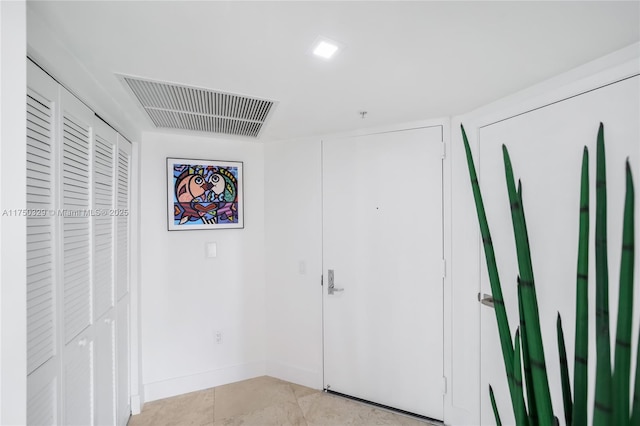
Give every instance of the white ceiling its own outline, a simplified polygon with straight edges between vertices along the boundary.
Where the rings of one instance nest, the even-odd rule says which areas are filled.
[[[357,1],[353,2],[133,1],[84,2],[28,1],[28,41],[30,54],[83,97],[106,118],[138,133],[154,128],[115,73],[119,73],[275,100],[278,104],[262,134],[260,140],[287,139],[432,118],[464,113],[626,46],[640,40],[640,2],[547,2],[443,2]],[[330,62],[309,55],[310,46],[319,35],[341,42],[346,47]],[[364,121],[358,113],[363,110],[369,111]]]

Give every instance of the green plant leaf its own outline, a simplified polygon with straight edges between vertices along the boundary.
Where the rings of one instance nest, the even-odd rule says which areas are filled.
[[[544,351],[540,327],[539,316],[528,238],[526,230],[526,223],[522,204],[516,190],[512,167],[507,148],[503,145],[503,155],[505,167],[505,174],[510,204],[520,276],[519,283],[522,287],[522,303],[526,322],[528,345],[534,388],[539,424],[544,426],[553,424],[554,418],[545,363]]]
[[[494,309],[496,317],[506,374],[513,406],[515,406],[515,399],[513,377],[512,371],[513,367],[513,344],[511,340],[511,335],[499,278],[494,250],[483,201],[479,185],[475,166],[464,127],[461,124],[461,129],[468,167],[480,229],[494,305]]]
[[[519,335],[519,331],[517,328],[514,339],[515,344],[514,355],[514,366],[513,371],[516,396],[515,400],[514,410],[516,418],[516,424],[520,426],[528,426],[528,419],[526,409],[524,403],[521,360],[521,343]]]
[[[612,403],[612,390],[611,359],[608,299],[608,268],[607,245],[607,213],[606,174],[603,124],[600,123],[597,139],[596,168],[596,213],[595,244],[596,278],[596,353],[597,357],[596,364],[596,377],[593,422],[593,426],[607,426],[611,425]]]
[[[502,426],[502,423],[499,414],[495,399],[494,393],[492,388],[490,384],[489,387],[489,393],[492,407],[497,426]]]
[[[578,259],[577,266],[576,293],[576,307],[574,369],[574,398],[572,420],[574,426],[587,426],[588,359],[588,328],[589,324],[588,311],[588,272],[589,250],[589,162],[588,150],[585,145],[583,152],[581,177],[579,223]]]
[[[634,189],[630,166],[627,158],[626,167],[626,188],[624,210],[622,248],[620,275],[617,325],[614,372],[613,377],[613,424],[620,426],[627,426],[629,421],[629,395],[632,323],[633,301],[633,286],[635,245],[634,208]]]
[[[520,328],[520,336],[522,343],[522,352],[524,376],[526,388],[528,406],[528,410],[530,422],[531,425],[537,425],[537,410],[535,400],[535,395],[533,387],[533,381],[531,373],[530,359],[528,351],[528,346],[526,334],[526,322],[524,317],[524,313],[522,305],[522,294],[521,285],[517,286],[518,293]]]
[[[558,312],[556,325],[560,367],[562,391],[566,425],[572,425],[572,400],[566,352],[565,342],[560,313]]]

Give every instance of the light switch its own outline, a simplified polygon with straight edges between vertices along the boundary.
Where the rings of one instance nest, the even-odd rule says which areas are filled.
[[[300,260],[298,264],[298,270],[299,274],[303,274],[302,275],[306,274],[306,264],[304,261]]]
[[[214,242],[209,242],[205,244],[205,249],[206,257],[209,258],[215,258],[217,255],[217,244]]]

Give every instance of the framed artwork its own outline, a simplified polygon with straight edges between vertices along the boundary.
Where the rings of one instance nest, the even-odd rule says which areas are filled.
[[[243,199],[243,162],[171,158],[167,158],[167,196],[168,230],[194,230],[244,228],[243,213],[244,208]]]

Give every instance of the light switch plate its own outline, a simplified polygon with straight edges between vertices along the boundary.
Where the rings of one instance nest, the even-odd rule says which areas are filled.
[[[217,257],[217,244],[214,242],[209,242],[205,244],[205,253],[207,258],[213,258]]]

